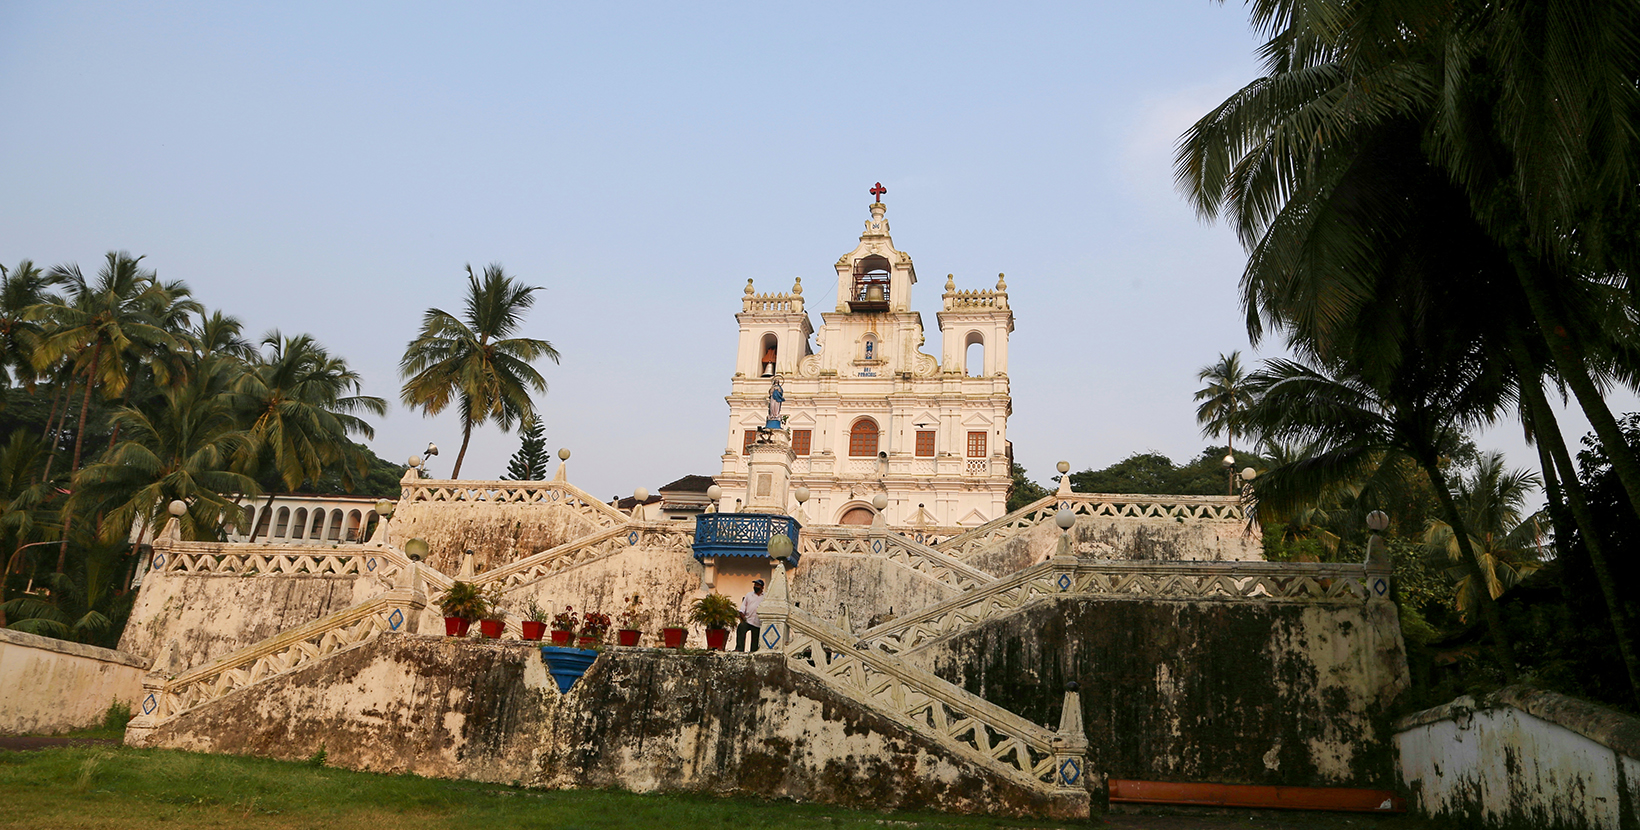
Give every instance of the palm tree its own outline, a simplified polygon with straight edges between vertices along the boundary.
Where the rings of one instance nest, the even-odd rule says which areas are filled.
[[[1425,532],[1425,542],[1433,554],[1450,564],[1449,573],[1454,579],[1455,604],[1461,615],[1468,616],[1479,607],[1482,590],[1494,601],[1526,575],[1540,568],[1536,547],[1541,542],[1543,514],[1521,515],[1527,495],[1541,480],[1527,471],[1506,471],[1501,453],[1483,454],[1472,475],[1461,477],[1454,485],[1456,502],[1465,522],[1475,559],[1467,559],[1459,548],[1454,528],[1446,521],[1433,520]]]
[[[1226,355],[1221,353],[1216,363],[1202,368],[1198,374],[1198,380],[1207,382],[1207,386],[1195,393],[1194,400],[1201,402],[1196,412],[1198,423],[1202,425],[1204,438],[1223,434],[1227,443],[1227,456],[1234,456],[1233,441],[1241,429],[1240,416],[1250,402],[1245,387],[1246,380],[1238,350]],[[1234,495],[1234,472],[1231,468],[1228,493]]]
[[[1393,381],[1379,387],[1354,366],[1314,367],[1297,361],[1270,360],[1248,378],[1256,402],[1246,411],[1247,422],[1274,441],[1317,442],[1326,449],[1299,463],[1268,472],[1257,480],[1254,490],[1261,503],[1291,501],[1295,492],[1317,492],[1340,480],[1363,477],[1375,470],[1395,470],[1394,461],[1407,458],[1427,475],[1463,559],[1483,567],[1470,541],[1471,534],[1441,465],[1442,449],[1462,441],[1463,430],[1488,420],[1499,396],[1493,389],[1502,380],[1477,368],[1480,362],[1443,359],[1443,355],[1430,355],[1431,360],[1403,364]],[[1503,672],[1512,681],[1515,674],[1514,655],[1495,602],[1483,594],[1479,606]]]
[[[43,331],[38,322],[29,318],[28,309],[49,301],[48,282],[43,271],[25,258],[12,270],[0,265],[0,387],[5,387],[13,382],[31,384],[37,376],[33,355],[39,345]]]
[[[546,382],[530,363],[543,356],[557,363],[560,355],[548,341],[511,336],[521,326],[524,312],[533,305],[536,287],[526,286],[505,274],[499,262],[485,267],[482,280],[467,265],[468,293],[461,319],[438,308],[427,309],[419,336],[408,344],[401,362],[401,373],[406,380],[400,393],[404,402],[430,416],[440,413],[453,402],[457,403],[462,425],[462,443],[450,477],[458,479],[473,428],[492,419],[504,430],[510,430],[515,422],[535,414],[529,391],[546,392]]]
[[[186,538],[215,538],[225,516],[237,515],[238,508],[229,496],[259,492],[255,480],[231,469],[237,453],[252,439],[239,428],[227,389],[227,371],[219,366],[214,371],[196,373],[180,386],[163,390],[160,407],[150,412],[131,406],[117,408],[111,419],[122,427],[122,440],[101,460],[87,466],[76,476],[68,509],[99,517],[96,535],[104,542],[127,539],[133,527],[139,528],[139,538],[163,526],[169,503],[181,499],[189,506],[180,523]]]
[[[36,353],[35,365],[42,368],[63,359],[72,360],[76,373],[85,375],[86,390],[81,405],[70,470],[71,475],[79,469],[92,394],[100,389],[106,399],[122,395],[131,381],[130,357],[162,350],[179,350],[185,346],[165,325],[177,304],[171,295],[181,284],[162,285],[153,272],[140,267],[141,258],[122,252],[109,252],[94,284],[86,279],[76,264],[55,266],[50,278],[67,290],[65,298],[50,300],[30,308],[30,319],[49,321],[49,329]],[[56,572],[63,572],[73,516],[67,515]]]
[[[366,472],[369,462],[349,435],[375,436],[372,426],[354,413],[386,414],[386,402],[378,397],[360,395],[361,379],[341,358],[333,357],[307,334],[287,338],[275,329],[262,339],[267,355],[257,355],[232,384],[232,401],[249,438],[240,453],[239,468],[277,481],[287,493],[320,478],[327,466],[340,463],[344,482]],[[252,528],[252,541],[260,527]]]

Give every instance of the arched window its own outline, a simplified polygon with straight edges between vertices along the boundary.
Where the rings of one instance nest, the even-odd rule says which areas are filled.
[[[872,255],[862,259],[854,266],[854,291],[850,301],[851,311],[887,311],[890,295],[890,263],[884,256]]]
[[[874,457],[878,456],[879,428],[876,422],[869,418],[861,418],[852,425],[849,436],[849,456],[854,457]]]
[[[293,533],[291,534],[291,538],[298,539],[304,538],[309,512],[307,508],[299,508],[294,515]]]
[[[968,333],[965,343],[965,375],[972,377],[984,376],[984,353],[985,347],[983,337],[978,331]]]
[[[277,519],[275,528],[272,535],[281,538],[287,536],[287,528],[290,515],[290,511],[288,507],[279,507],[277,514]]]
[[[839,524],[868,526],[872,524],[874,517],[874,513],[870,508],[862,506],[854,506],[845,511],[839,520]]]
[[[344,537],[346,541],[353,542],[359,541],[359,532],[362,516],[360,511],[356,509],[348,512],[346,518]]]
[[[762,337],[759,360],[761,377],[772,377],[776,371],[778,348],[778,337],[772,333],[768,333]]]

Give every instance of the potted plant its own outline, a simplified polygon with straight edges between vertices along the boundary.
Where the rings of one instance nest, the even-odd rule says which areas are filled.
[[[610,614],[599,612],[587,612],[583,617],[578,645],[582,648],[591,648],[597,645],[602,639],[612,622]]]
[[[501,585],[493,582],[485,592],[484,596],[486,609],[480,620],[480,630],[483,637],[494,639],[498,639],[505,633],[505,611],[502,605]]]
[[[682,648],[687,639],[688,629],[682,626],[681,609],[674,607],[668,607],[665,613],[667,624],[661,628],[662,644],[667,648]]]
[[[738,610],[732,600],[727,596],[714,592],[694,601],[691,607],[690,620],[705,627],[708,648],[721,651],[725,650],[729,627],[739,619]]]
[[[434,603],[439,607],[444,617],[447,636],[456,637],[466,636],[472,621],[484,617],[487,609],[486,597],[475,584],[457,580]]]
[[[521,624],[521,632],[523,639],[530,641],[537,641],[541,640],[551,619],[549,613],[538,604],[535,600],[531,599],[525,609],[525,619]]]
[[[552,629],[551,640],[554,646],[570,646],[575,630],[580,624],[580,615],[574,611],[572,606],[566,606],[565,610],[554,615],[551,624]]]
[[[621,627],[618,631],[618,645],[630,647],[639,645],[643,627],[648,623],[649,612],[643,608],[640,595],[635,593],[629,598],[627,608],[618,616]]]

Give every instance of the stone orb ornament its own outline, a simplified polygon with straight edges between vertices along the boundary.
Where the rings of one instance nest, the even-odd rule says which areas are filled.
[[[1069,473],[1070,465],[1068,461],[1061,460],[1057,463],[1056,468],[1060,474],[1065,474]]]
[[[175,517],[182,517],[187,511],[187,504],[181,500],[172,500],[168,505],[168,510],[169,514]]]
[[[423,460],[422,456],[418,455],[413,455],[409,457],[407,464],[411,468],[419,468],[422,466]]]
[[[1067,531],[1076,523],[1076,516],[1072,508],[1066,507],[1057,512],[1054,520],[1056,525],[1063,531]]]
[[[882,493],[878,493],[872,498],[871,503],[874,508],[879,511],[885,510],[888,505],[888,497]]]
[[[810,497],[810,490],[805,486],[800,485],[794,489],[793,494],[796,501],[800,504],[805,503]]]
[[[633,491],[633,496],[636,502],[641,504],[648,501],[649,495],[647,488],[639,487]]]
[[[425,540],[418,538],[411,538],[404,543],[404,553],[413,561],[418,562],[424,560],[429,551],[429,545]]]
[[[561,448],[558,452],[558,456],[561,461],[567,461],[571,455],[571,451],[567,448]]]

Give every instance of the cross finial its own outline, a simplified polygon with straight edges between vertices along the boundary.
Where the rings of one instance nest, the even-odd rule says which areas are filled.
[[[882,195],[886,194],[887,190],[880,182],[877,182],[873,188],[868,191],[871,195],[872,194],[877,202],[881,202]]]

